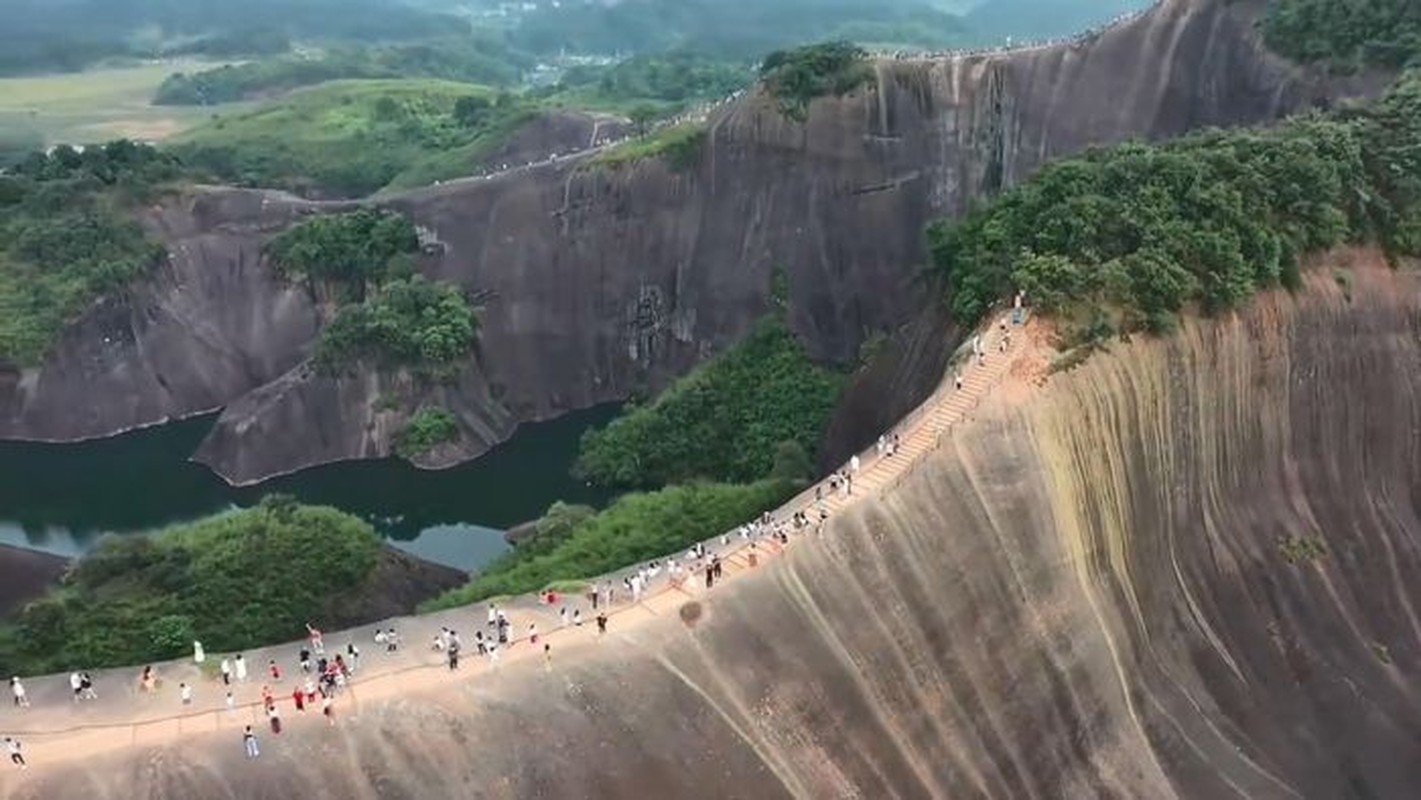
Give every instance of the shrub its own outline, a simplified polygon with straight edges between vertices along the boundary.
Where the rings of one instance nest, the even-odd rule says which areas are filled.
[[[551,548],[517,548],[491,563],[473,581],[426,604],[422,610],[457,607],[499,595],[516,595],[540,590],[556,582],[585,580],[631,564],[680,552],[694,543],[721,534],[786,500],[795,489],[782,481],[763,481],[746,485],[702,484],[669,487],[655,492],[628,494],[618,499],[609,508],[576,525],[571,534]]]
[[[1421,53],[1421,11],[1413,0],[1272,0],[1262,26],[1266,43],[1279,53],[1304,62],[1323,62],[1346,72],[1363,66],[1398,67],[1416,63]]]
[[[396,449],[401,456],[410,459],[422,456],[438,445],[456,440],[460,436],[456,418],[446,409],[435,407],[426,407],[418,410],[410,419],[399,437]]]
[[[408,368],[421,375],[436,379],[451,378],[469,351],[477,328],[477,320],[473,310],[457,287],[415,276],[386,283],[363,302],[344,306],[322,331],[314,359],[317,369],[328,374],[347,369],[361,362],[380,368]]]
[[[199,639],[209,652],[239,650],[301,635],[306,620],[317,619],[352,602],[376,564],[382,541],[367,523],[331,508],[296,505],[288,499],[273,498],[255,507],[164,530],[150,536],[107,537],[80,559],[62,586],[27,607],[16,619],[13,636],[0,636],[0,668],[19,674],[141,663],[180,655]]]
[[[79,150],[61,145],[48,154],[33,152],[16,163],[0,179],[0,359],[24,366],[38,363],[66,325],[101,297],[116,292],[147,273],[165,257],[165,250],[126,215],[129,204],[149,201],[165,184],[181,175],[176,161],[152,148],[121,140]]]
[[[394,212],[372,209],[362,209],[347,213],[316,216],[304,220],[278,235],[268,246],[267,250],[276,266],[288,277],[301,277],[332,282],[352,287],[358,297],[363,297],[366,284],[381,282],[395,267],[397,257],[415,253],[419,248],[419,239],[413,223],[403,215]]]
[[[736,482],[754,481],[769,475],[778,445],[793,440],[808,454],[814,453],[843,386],[843,374],[813,364],[783,319],[776,316],[764,319],[747,339],[674,383],[649,405],[631,408],[606,428],[585,433],[575,471],[578,476],[603,486],[650,487],[696,479]]]
[[[873,79],[873,72],[863,49],[849,42],[840,41],[803,46],[795,49],[775,51],[766,56],[760,67],[760,77],[767,91],[778,100],[781,112],[794,120],[806,120],[809,105],[813,99],[827,95],[842,95]]]

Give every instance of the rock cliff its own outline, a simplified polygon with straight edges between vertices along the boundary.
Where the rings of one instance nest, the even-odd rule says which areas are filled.
[[[339,381],[312,377],[302,366],[319,326],[318,309],[301,290],[281,285],[261,263],[260,245],[297,215],[338,208],[265,192],[218,189],[196,193],[152,211],[149,222],[169,242],[173,259],[153,280],[101,305],[73,326],[41,368],[0,376],[0,437],[48,439],[88,438],[223,406],[225,412],[197,457],[233,482],[247,482],[326,461],[388,454],[406,413],[420,402],[439,402],[459,417],[463,439],[430,455],[433,467],[478,455],[524,422],[654,389],[737,340],[766,309],[772,269],[783,265],[790,283],[792,324],[816,358],[849,361],[872,332],[894,330],[923,310],[933,293],[920,282],[924,224],[1024,178],[1046,159],[1134,136],[1165,138],[1198,126],[1264,123],[1297,110],[1376,89],[1363,80],[1342,86],[1287,64],[1263,52],[1253,28],[1261,1],[1166,0],[1144,16],[1077,43],[1019,51],[876,63],[876,82],[848,96],[816,100],[805,125],[781,117],[771,99],[754,93],[714,112],[697,164],[679,173],[657,159],[612,169],[572,158],[487,179],[456,181],[379,201],[407,212],[442,243],[420,266],[429,275],[458,283],[480,300],[482,325],[477,353],[454,385],[431,389],[388,374]],[[890,418],[917,397],[903,395],[881,409]],[[401,400],[401,411],[387,411],[386,394]],[[846,441],[864,433],[846,424]]]
[[[365,702],[333,731],[318,724],[267,740],[261,762],[244,764],[233,732],[198,734],[173,747],[144,747],[9,779],[13,798],[59,797],[703,798],[1276,798],[1404,800],[1421,784],[1416,744],[1421,724],[1421,495],[1416,478],[1421,460],[1421,280],[1351,260],[1311,275],[1309,293],[1266,296],[1241,314],[1213,322],[1187,321],[1176,338],[1121,344],[1035,389],[1027,378],[1010,383],[897,487],[831,521],[825,533],[701,600],[696,614],[666,614],[576,651],[560,650],[548,671],[527,662],[389,702]]]

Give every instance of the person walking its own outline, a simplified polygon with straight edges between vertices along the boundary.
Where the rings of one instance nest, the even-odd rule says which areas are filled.
[[[451,631],[451,635],[446,650],[449,671],[458,670],[460,646],[456,635]]]
[[[855,453],[850,460],[850,477],[858,473],[860,469],[860,457]]]
[[[328,695],[324,695],[322,701],[322,714],[328,720],[328,725],[335,726],[335,715],[332,698]]]
[[[243,743],[245,755],[249,759],[255,759],[261,756],[257,739],[250,725],[246,725],[243,734]]]
[[[309,673],[311,670],[311,653],[308,648],[302,647],[298,652],[298,662],[302,673]]]
[[[229,689],[225,694],[225,706],[229,714],[234,714],[236,710],[235,699],[233,694]]]
[[[77,671],[70,674],[69,680],[72,691],[72,699],[75,703],[79,702],[82,688],[82,680],[80,675]]]
[[[306,625],[312,649],[318,657],[324,654],[323,633],[308,622]]]
[[[281,682],[281,672],[279,667],[274,659],[269,659],[269,673],[273,682]]]
[[[191,686],[184,682],[181,682],[179,688],[181,701],[182,705],[187,706],[191,705],[193,697],[193,692]]]
[[[202,665],[205,661],[205,652],[201,642],[195,640],[193,643],[193,658],[195,664]]]
[[[304,713],[305,707],[305,694],[300,686],[298,686],[293,689],[292,697],[295,708],[298,712]]]
[[[5,737],[5,743],[11,761],[22,770],[27,769],[27,764],[22,753],[22,746],[19,740],[12,737]]]
[[[596,620],[599,635],[604,635],[607,630],[608,617],[604,610],[597,615]]]
[[[234,671],[236,679],[240,682],[245,682],[248,678],[247,666],[243,655],[239,653],[234,660]]]
[[[222,679],[224,686],[231,686],[232,668],[231,660],[224,656],[220,663],[220,670]]]
[[[81,699],[92,700],[97,700],[97,694],[93,684],[93,679],[89,673],[84,672],[80,674],[80,681]]]
[[[359,651],[352,639],[347,645],[347,656],[348,670],[350,674],[354,674],[358,670],[360,655]]]
[[[273,702],[266,709],[269,720],[269,724],[273,735],[280,735],[282,725],[279,711],[277,705]]]
[[[18,676],[13,676],[11,680],[11,684],[15,707],[27,708],[31,706],[27,696],[27,693],[23,684]]]

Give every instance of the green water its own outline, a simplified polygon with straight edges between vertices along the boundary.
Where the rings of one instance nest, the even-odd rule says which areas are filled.
[[[104,440],[73,444],[0,442],[0,542],[71,556],[81,554],[103,534],[141,532],[256,503],[266,493],[288,493],[307,503],[332,505],[367,519],[395,545],[424,558],[463,569],[475,569],[507,549],[501,533],[506,527],[537,517],[556,499],[601,505],[608,495],[575,482],[568,474],[583,430],[608,423],[618,408],[604,406],[521,427],[513,439],[470,464],[444,471],[422,471],[396,459],[348,462],[314,468],[251,487],[231,488],[206,468],[187,460],[212,424],[212,417],[173,423]]]

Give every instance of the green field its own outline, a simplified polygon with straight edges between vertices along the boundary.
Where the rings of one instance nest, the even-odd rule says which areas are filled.
[[[150,101],[158,85],[172,72],[212,66],[208,63],[188,60],[99,69],[67,74],[0,79],[0,140],[29,142],[37,146],[59,143],[91,143],[123,137],[151,141],[167,138],[219,113],[246,108],[249,104],[181,108],[151,106]]]
[[[503,145],[516,128],[531,119],[538,109],[514,97],[472,84],[426,79],[402,80],[341,80],[293,91],[258,108],[207,122],[172,140],[173,150],[189,165],[206,171],[216,181],[358,197],[387,187],[402,188],[470,174],[479,166],[481,157]],[[460,98],[479,98],[487,105],[471,119],[460,119],[454,112]]]

